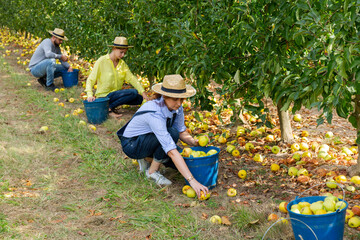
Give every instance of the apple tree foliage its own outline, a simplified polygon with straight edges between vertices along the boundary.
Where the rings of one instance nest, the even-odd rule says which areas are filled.
[[[135,47],[128,52],[127,61],[133,71],[147,76],[154,81],[170,73],[180,73],[191,78],[198,92],[194,102],[204,109],[209,110],[216,105],[208,88],[210,83],[217,83],[217,93],[221,95],[224,101],[224,107],[231,107],[236,113],[243,108],[257,113],[267,125],[265,96],[277,104],[280,120],[283,112],[285,123],[290,126],[286,111],[290,109],[294,113],[302,107],[317,107],[322,113],[318,121],[319,125],[326,120],[331,123],[334,109],[339,116],[348,120],[360,131],[359,41],[360,0],[229,0],[189,1],[162,0],[104,1],[76,0],[46,0],[42,1],[14,0],[3,2],[0,6],[1,17],[0,24],[16,31],[25,31],[41,37],[48,36],[46,31],[58,27],[65,29],[70,41],[67,43],[83,57],[95,59],[107,51],[107,46],[116,36],[125,35]],[[284,136],[292,127],[281,129]],[[265,108],[264,114],[259,112]]]

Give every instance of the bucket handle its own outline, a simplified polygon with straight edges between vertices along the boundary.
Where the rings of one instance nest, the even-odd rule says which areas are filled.
[[[316,240],[318,240],[318,239],[315,233],[310,226],[303,222],[303,221],[293,218],[289,217],[290,218],[285,218],[279,219],[275,222],[267,229],[262,238],[262,240],[264,240],[265,237],[268,232],[274,225],[280,221],[284,220],[285,219],[294,220],[299,222],[303,224],[311,231],[314,236],[315,236]],[[302,239],[300,240],[306,240],[300,235],[298,236]]]
[[[296,196],[295,199],[295,200],[302,196],[305,192],[311,189],[320,185],[322,185],[328,183],[335,184],[341,188],[343,192],[343,200],[345,200],[345,191],[342,185],[335,182],[324,182],[326,183],[321,183],[311,187],[307,189],[300,194],[300,196]],[[340,212],[341,209],[339,207],[336,211],[336,212]]]

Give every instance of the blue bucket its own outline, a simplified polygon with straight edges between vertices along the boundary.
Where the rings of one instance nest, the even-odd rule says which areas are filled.
[[[61,71],[63,82],[64,87],[68,88],[74,86],[76,86],[78,83],[78,76],[79,70],[77,69],[73,69],[73,72],[69,72],[66,70]]]
[[[319,215],[305,215],[296,213],[291,211],[291,206],[300,202],[309,202],[310,204],[318,201],[322,201],[327,197],[323,196],[313,196],[309,197],[296,198],[287,205],[287,209],[291,218],[301,221],[305,223],[312,229],[314,234],[310,229],[305,225],[300,222],[296,221],[291,221],[291,223],[294,234],[296,240],[304,240],[302,239],[311,240],[321,239],[332,240],[343,240],[345,221],[346,210],[349,204],[345,201],[340,199],[338,200],[346,203],[346,207],[340,210],[336,210],[335,212]],[[317,234],[315,239],[314,233]]]
[[[216,185],[218,174],[218,158],[220,150],[219,148],[212,146],[207,147],[191,147],[192,150],[199,151],[204,151],[206,154],[209,150],[213,149],[217,151],[217,153],[209,156],[200,157],[196,158],[190,157],[183,157],[190,171],[196,180],[202,184],[210,189],[215,187]],[[187,185],[189,185],[188,181],[185,179]]]
[[[109,109],[109,98],[97,98],[92,102],[88,102],[87,100],[83,101],[84,106],[87,118],[89,123],[96,124],[100,124],[105,121],[108,117]]]

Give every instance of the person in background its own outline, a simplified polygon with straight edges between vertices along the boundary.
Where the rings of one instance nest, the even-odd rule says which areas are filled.
[[[105,97],[109,97],[109,107],[111,112],[117,114],[116,108],[121,105],[140,105],[143,101],[143,99],[150,100],[136,76],[133,75],[128,66],[123,59],[129,48],[134,47],[128,45],[128,40],[124,37],[116,37],[113,43],[108,47],[112,47],[112,51],[110,53],[100,57],[96,62],[90,74],[87,79],[85,93],[86,91],[88,102],[92,102],[96,98]],[[136,89],[122,89],[124,81],[131,84]],[[92,89],[96,83],[97,85],[96,91],[94,97]]]
[[[52,31],[47,31],[53,36],[50,38],[44,39],[36,49],[32,57],[28,66],[32,75],[38,78],[38,82],[44,87],[48,90],[53,91],[57,88],[54,83],[54,79],[61,76],[61,71],[66,70],[70,72],[74,71],[68,62],[69,58],[64,54],[61,53],[60,45],[62,44],[64,40],[68,40],[64,34],[64,30],[56,28]],[[56,59],[59,59],[61,64],[56,64]]]
[[[185,99],[192,96],[196,93],[195,89],[190,85],[186,85],[184,80],[181,75],[176,74],[164,76],[163,83],[155,84],[152,89],[155,93],[159,94],[159,98],[144,103],[134,115],[130,121],[117,132],[119,138],[124,152],[128,157],[139,160],[140,171],[145,173],[147,177],[153,180],[159,185],[169,185],[173,183],[159,172],[161,164],[167,165],[172,162],[176,168],[189,183],[200,198],[201,191],[208,194],[208,188],[200,183],[194,178],[179,151],[179,147],[176,144],[179,139],[191,146],[198,146],[198,140],[194,139],[186,130],[184,122],[184,114],[182,104]],[[146,160],[150,160],[151,164]]]

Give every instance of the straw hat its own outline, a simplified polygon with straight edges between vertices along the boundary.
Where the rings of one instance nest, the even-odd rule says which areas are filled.
[[[48,30],[49,33],[54,36],[60,39],[67,41],[68,39],[64,34],[64,30],[62,29],[56,28],[52,31]]]
[[[165,76],[162,83],[159,83],[153,86],[152,89],[153,91],[162,95],[163,95],[175,98],[187,98],[195,95],[196,94],[196,90],[190,85],[186,85],[184,80],[182,76],[178,74],[175,74],[171,75],[165,75]]]
[[[109,47],[124,48],[131,48],[134,46],[130,46],[129,47],[128,42],[127,38],[123,37],[116,37],[112,45],[108,45]]]

